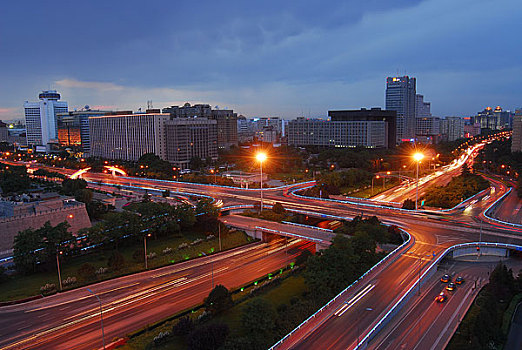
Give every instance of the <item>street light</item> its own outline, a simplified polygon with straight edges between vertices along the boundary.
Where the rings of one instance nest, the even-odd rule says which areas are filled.
[[[416,195],[415,206],[415,210],[418,210],[418,202],[419,182],[419,164],[424,157],[425,156],[421,153],[418,152],[413,155],[414,160],[417,162],[417,166],[416,183]]]
[[[213,260],[211,260],[211,275],[212,291],[214,288],[213,273]],[[207,254],[206,254],[203,252],[200,253],[202,254],[206,257],[208,257]]]
[[[148,269],[148,265],[147,252],[147,237],[149,237],[152,235],[149,233],[144,236],[144,251],[145,267],[146,271]]]
[[[59,281],[60,291],[62,291],[62,284],[61,273],[60,268],[59,255],[63,254],[63,252],[57,250],[56,253],[57,268]]]
[[[257,161],[259,161],[260,165],[260,212],[262,212],[263,208],[263,170],[262,172],[263,167],[263,163],[267,158],[267,157],[266,153],[262,152],[258,152],[256,156]]]
[[[372,177],[372,183],[371,194],[373,197],[374,189],[374,178],[378,179],[381,177],[378,175],[374,176],[376,177]]]
[[[87,288],[86,288],[88,292],[95,296],[97,299],[99,303],[100,310],[101,326],[102,333],[103,349],[105,349],[104,329],[103,322],[102,307],[101,300],[98,295],[94,293],[91,289]]]

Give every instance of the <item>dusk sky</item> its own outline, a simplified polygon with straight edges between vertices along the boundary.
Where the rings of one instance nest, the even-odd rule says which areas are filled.
[[[103,0],[77,1],[3,1],[0,25],[0,120],[22,119],[24,100],[36,101],[41,89],[57,89],[71,109],[86,105],[106,109],[137,109],[152,100],[155,108],[185,103],[207,103],[230,108],[248,117],[266,115],[293,118],[300,116],[326,116],[328,109],[357,109],[363,107],[384,106],[385,80],[387,76],[406,74],[417,78],[417,91],[432,103],[432,113],[437,116],[473,114],[487,106],[502,105],[506,110],[522,106],[522,53],[521,36],[522,0],[414,0],[246,1],[115,1]]]

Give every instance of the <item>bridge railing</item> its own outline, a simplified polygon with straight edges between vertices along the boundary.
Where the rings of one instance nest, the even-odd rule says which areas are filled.
[[[405,231],[401,229],[402,233],[408,237],[406,241],[381,260],[356,280],[338,294],[326,304],[306,319],[289,333],[284,337],[272,346],[269,350],[273,350],[281,345],[291,336],[316,317],[326,309],[332,304],[340,298],[349,290],[356,285],[366,276],[382,265],[390,260],[394,260],[398,258],[398,252],[408,245],[409,245],[412,239],[411,235]]]
[[[415,292],[423,282],[425,278],[430,276],[435,273],[438,265],[442,259],[446,257],[447,254],[455,250],[460,249],[481,246],[522,251],[522,246],[518,245],[502,243],[482,242],[472,242],[470,243],[458,244],[448,248],[432,262],[432,263],[403,295],[377,323],[361,340],[359,344],[354,349],[363,349],[367,346],[369,341],[375,337],[378,333],[401,309],[404,305],[415,293]]]
[[[484,216],[488,219],[494,222],[518,228],[522,228],[522,224],[513,223],[498,219],[491,216],[494,210],[498,209],[504,198],[506,197],[512,192],[513,188],[511,186],[508,192],[507,192],[490,205],[484,212]]]

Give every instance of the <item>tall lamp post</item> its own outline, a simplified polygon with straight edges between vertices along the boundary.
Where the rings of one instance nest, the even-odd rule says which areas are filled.
[[[60,265],[59,256],[64,252],[57,250],[56,255],[57,269],[58,273],[59,283],[60,291],[62,291],[62,281],[61,276]]]
[[[419,165],[424,156],[423,154],[418,152],[419,153],[415,153],[413,157],[414,159],[417,163],[416,172],[416,195],[415,206],[415,210],[418,210],[418,206],[419,186]]]
[[[256,158],[259,161],[260,165],[260,212],[262,212],[263,208],[263,163],[267,158],[267,157],[266,153],[262,152],[258,152],[260,153],[257,153]]]
[[[371,194],[373,197],[374,189],[374,179],[378,179],[381,177],[378,175],[374,176],[376,177],[372,177],[372,181]]]
[[[149,233],[144,236],[144,252],[145,266],[145,270],[149,269],[148,268],[147,248],[147,237],[149,237],[152,235]]]
[[[105,349],[105,345],[104,330],[103,322],[102,307],[101,300],[98,295],[91,290],[92,289],[87,288],[87,291],[96,297],[99,303],[100,310],[101,326],[102,333],[103,349]]]

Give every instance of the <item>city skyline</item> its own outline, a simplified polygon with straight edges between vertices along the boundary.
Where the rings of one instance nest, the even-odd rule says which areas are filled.
[[[215,4],[203,2],[199,7],[181,3],[175,8],[167,3],[149,4],[140,18],[142,9],[136,1],[124,7],[96,3],[70,5],[63,1],[51,10],[41,3],[5,5],[9,15],[0,27],[11,35],[2,37],[0,44],[5,53],[0,59],[4,71],[0,102],[0,119],[23,119],[23,101],[33,100],[36,92],[51,88],[59,91],[72,108],[82,108],[85,104],[104,109],[137,109],[152,100],[155,108],[191,103],[207,103],[233,109],[247,117],[269,115],[291,119],[296,117],[325,115],[328,109],[357,109],[363,107],[384,107],[385,77],[407,75],[417,78],[417,87],[432,104],[433,116],[471,115],[487,106],[501,105],[505,110],[520,107],[519,97],[521,92],[515,80],[522,70],[517,46],[513,45],[517,19],[522,11],[522,5],[514,1],[498,1],[494,7],[487,1],[464,1],[457,3],[444,0],[422,1],[402,1],[392,5],[381,2],[361,5],[331,2],[327,5],[310,2],[304,5],[267,3],[262,10],[239,3]],[[47,33],[46,40],[39,39],[36,35],[40,31]],[[26,18],[23,22],[14,19],[21,14]]]

